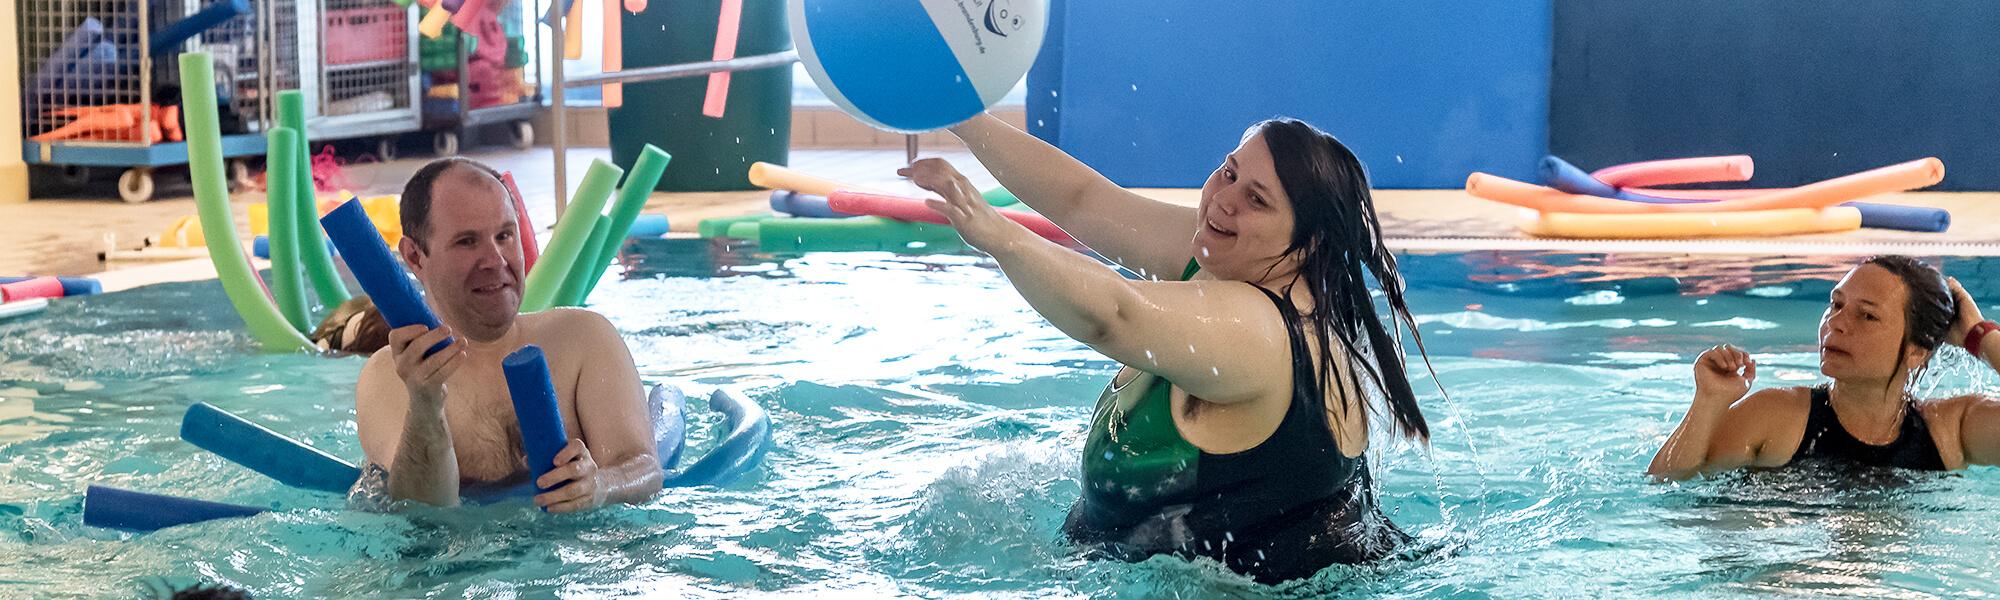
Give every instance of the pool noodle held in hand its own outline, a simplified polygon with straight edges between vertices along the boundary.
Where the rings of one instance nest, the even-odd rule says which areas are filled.
[[[522,448],[527,459],[532,481],[537,480],[553,469],[555,456],[569,443],[545,356],[540,346],[526,345],[507,356],[502,362],[502,368],[520,429]]]
[[[320,219],[321,224],[360,285],[371,298],[390,327],[398,328],[418,323],[435,330],[441,324],[414,287],[406,271],[390,254],[386,243],[366,214],[359,199],[349,199]],[[448,338],[424,352],[427,357],[449,346],[455,340]]]

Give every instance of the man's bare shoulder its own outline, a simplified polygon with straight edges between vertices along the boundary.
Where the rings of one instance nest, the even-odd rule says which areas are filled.
[[[523,328],[523,336],[526,342],[549,348],[597,348],[622,341],[616,329],[604,316],[589,310],[578,308],[557,308],[521,316],[518,325]]]

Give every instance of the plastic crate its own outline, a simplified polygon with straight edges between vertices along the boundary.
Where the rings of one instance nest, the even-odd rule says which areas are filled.
[[[325,53],[324,60],[327,65],[345,65],[407,58],[407,8],[390,6],[336,10],[328,13],[326,18]]]

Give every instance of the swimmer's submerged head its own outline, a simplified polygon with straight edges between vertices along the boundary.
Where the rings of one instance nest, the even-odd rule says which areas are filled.
[[[1247,281],[1288,290],[1303,284],[1312,299],[1312,309],[1304,315],[1308,332],[1319,348],[1341,348],[1341,353],[1323,352],[1317,380],[1332,385],[1336,355],[1353,357],[1363,382],[1380,390],[1390,417],[1405,435],[1427,440],[1428,428],[1408,380],[1399,336],[1391,334],[1379,317],[1366,280],[1371,276],[1379,283],[1392,317],[1401,319],[1422,353],[1422,344],[1407,307],[1395,260],[1384,244],[1364,168],[1353,152],[1331,135],[1300,120],[1283,118],[1264,121],[1248,128],[1241,143],[1210,176],[1202,188],[1194,243],[1195,257],[1203,269],[1221,279]]]
[[[408,180],[400,202],[405,236],[397,249],[423,286],[428,300],[443,322],[474,341],[490,341],[506,333],[520,307],[522,283],[525,277],[514,203],[495,171],[479,162],[461,158],[445,158],[426,165]]]
[[[1897,376],[1906,375],[1905,387],[1914,382],[1938,347],[1944,344],[1957,309],[1943,274],[1936,268],[1906,256],[1889,255],[1874,257],[1849,272],[1834,288],[1818,328],[1821,373],[1834,379],[1891,384]]]
[[[342,303],[331,310],[311,336],[312,341],[321,348],[328,351],[369,355],[387,345],[389,328],[385,320],[368,296],[359,296]]]

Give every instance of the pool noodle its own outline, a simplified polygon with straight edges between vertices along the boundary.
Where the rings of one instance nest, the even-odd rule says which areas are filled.
[[[583,279],[583,288],[574,305],[580,305],[601,279],[625,242],[642,209],[651,196],[671,159],[666,152],[651,144],[646,144],[616,194],[617,200],[610,210],[607,233],[595,246],[592,263],[578,266],[589,269],[589,275]],[[616,7],[607,4],[606,9],[615,11]]]
[[[362,474],[355,465],[304,443],[205,403],[198,402],[188,409],[181,424],[180,435],[183,440],[237,464],[291,487],[335,493],[346,493]]]
[[[572,266],[557,295],[554,306],[581,306],[590,286],[587,279],[599,271],[590,263],[597,258],[596,248],[609,236],[610,222],[609,217],[600,215],[593,224],[582,251],[578,253],[577,263]]]
[[[829,207],[825,196],[807,194],[781,189],[771,191],[769,204],[772,210],[804,218],[843,218],[849,216],[834,211]]]
[[[949,224],[948,219],[930,208],[922,199],[842,190],[835,192],[828,197],[828,206],[835,212],[852,215],[871,215],[906,221],[940,224]],[[1056,242],[1074,244],[1075,240],[1051,221],[1041,215],[1013,210],[998,210],[1001,215],[1027,228],[1042,237]]]
[[[634,221],[626,236],[627,240],[638,238],[655,238],[667,235],[671,232],[671,224],[669,219],[666,215],[654,214],[641,214]]]
[[[189,39],[208,29],[221,24],[239,15],[250,13],[250,5],[248,0],[220,0],[205,7],[196,13],[155,32],[152,37],[149,52],[150,56],[157,58],[177,51]]]
[[[86,489],[83,511],[83,523],[88,526],[147,532],[174,526],[219,519],[253,516],[265,512],[262,508],[197,500],[139,492],[93,484]]]
[[[622,70],[622,17],[619,6],[619,0],[604,0],[601,9],[603,13],[603,42],[600,71],[604,73],[614,73]],[[606,110],[622,106],[622,83],[611,83],[601,86],[601,104]]]
[[[543,351],[539,346],[528,344],[507,356],[502,363],[502,368],[522,436],[522,449],[526,455],[532,481],[537,480],[553,469],[555,456],[569,443]]]
[[[404,268],[390,255],[387,245],[366,214],[359,199],[349,199],[319,220],[364,292],[368,294],[389,326],[396,329],[417,323],[433,329],[439,328],[440,323],[418,293]],[[426,358],[450,345],[454,339],[448,338],[439,342],[424,353]]]
[[[45,298],[39,298],[21,301],[0,303],[0,319],[4,319],[38,313],[46,310],[49,300]]]
[[[1924,187],[1940,182],[1945,172],[1942,163],[1934,158],[1924,158],[1752,197],[1698,204],[1651,204],[1572,194],[1553,189],[1482,173],[1473,173],[1467,180],[1467,191],[1474,196],[1547,212],[1614,214],[1680,212],[1716,212],[1794,208],[1824,208],[1863,197]]]
[[[564,25],[564,32],[563,46],[564,58],[570,60],[578,60],[582,58],[582,30],[585,25],[583,21],[583,6],[571,0],[565,0],[568,12]]]
[[[539,252],[537,237],[522,196],[515,181],[510,172],[502,172],[501,179],[512,201],[517,214],[517,237],[520,241],[523,260],[523,273],[530,271],[538,258]]]
[[[1754,161],[1747,154],[1658,160],[1623,164],[1604,168],[1591,173],[1595,178],[1617,188],[1643,187],[1659,185],[1699,183],[1748,181],[1754,173]]]
[[[530,271],[525,283],[521,312],[528,313],[545,310],[553,306],[570,269],[577,261],[596,219],[600,217],[604,205],[623,172],[620,168],[601,159],[593,161],[580,183],[564,218],[558,221],[551,240],[534,269]]]
[[[183,113],[187,128],[188,167],[207,248],[225,292],[250,331],[268,351],[293,352],[314,349],[314,344],[286,321],[262,290],[262,283],[253,270],[235,234],[221,148],[221,139],[211,56],[204,52],[189,52],[179,56]]]
[[[258,236],[253,239],[252,248],[252,253],[256,258],[269,260],[269,238],[266,236]],[[329,240],[323,240],[322,244],[327,251],[331,254],[334,250]]]
[[[1803,208],[1703,213],[1644,214],[1605,214],[1537,213],[1520,224],[1522,231],[1534,236],[1580,239],[1654,239],[1722,236],[1766,236],[1849,231],[1861,227],[1860,211],[1850,207],[1835,207],[1822,210]]]
[[[64,297],[75,296],[92,295],[102,293],[102,283],[94,278],[85,277],[57,276],[63,287],[63,293]],[[16,276],[12,277],[0,277],[0,284],[12,283],[39,278],[32,276]]]
[[[298,224],[296,235],[300,268],[306,273],[321,306],[332,307],[349,300],[351,295],[333,262],[326,237],[319,224],[319,206],[309,153],[309,137],[306,127],[304,96],[299,90],[285,90],[277,93],[277,115],[280,126],[292,128],[297,132],[298,178],[295,183],[297,190],[292,199],[297,207],[295,214]]]
[[[747,177],[751,184],[771,190],[787,190],[817,196],[831,196],[834,191],[844,189],[863,191],[877,191],[871,189],[805,174],[780,165],[757,161],[750,166]]]
[[[737,49],[743,5],[743,0],[722,0],[719,18],[717,35],[712,60],[718,62],[733,59]],[[732,72],[725,70],[709,74],[702,112],[704,116],[719,119],[724,117]]]
[[[60,298],[64,296],[64,288],[59,278],[51,276],[45,276],[0,284],[0,303],[23,301],[33,299],[47,299]]]
[[[297,144],[297,132],[287,127],[274,127],[267,134],[267,201],[270,229],[270,288],[273,299],[280,312],[294,329],[302,332],[311,331],[306,304],[304,274],[299,270],[296,210],[299,206],[291,197],[296,193],[297,155],[294,148]]]
[[[724,414],[729,432],[722,441],[700,459],[680,471],[667,473],[663,481],[663,487],[722,486],[727,485],[756,467],[767,454],[771,441],[771,425],[768,413],[757,404],[741,394],[725,388],[719,388],[710,395],[710,408]]]
[[[1681,204],[1700,203],[1772,193],[1783,189],[1744,190],[1698,190],[1683,196],[1662,196],[1636,192],[1631,189],[1614,188],[1557,157],[1549,156],[1542,162],[1542,175],[1550,187],[1569,193],[1613,198],[1629,201],[1662,204]],[[1949,228],[1950,212],[1939,208],[1856,202],[1848,202],[1840,205],[1859,209],[1862,220],[1862,227],[1921,232],[1942,232]],[[1702,192],[1732,192],[1728,195],[1718,194],[1708,198],[1701,197]]]
[[[685,414],[686,396],[677,386],[663,383],[654,386],[648,396],[649,406],[653,415],[657,457],[663,470],[674,468],[685,449],[686,421]]]

